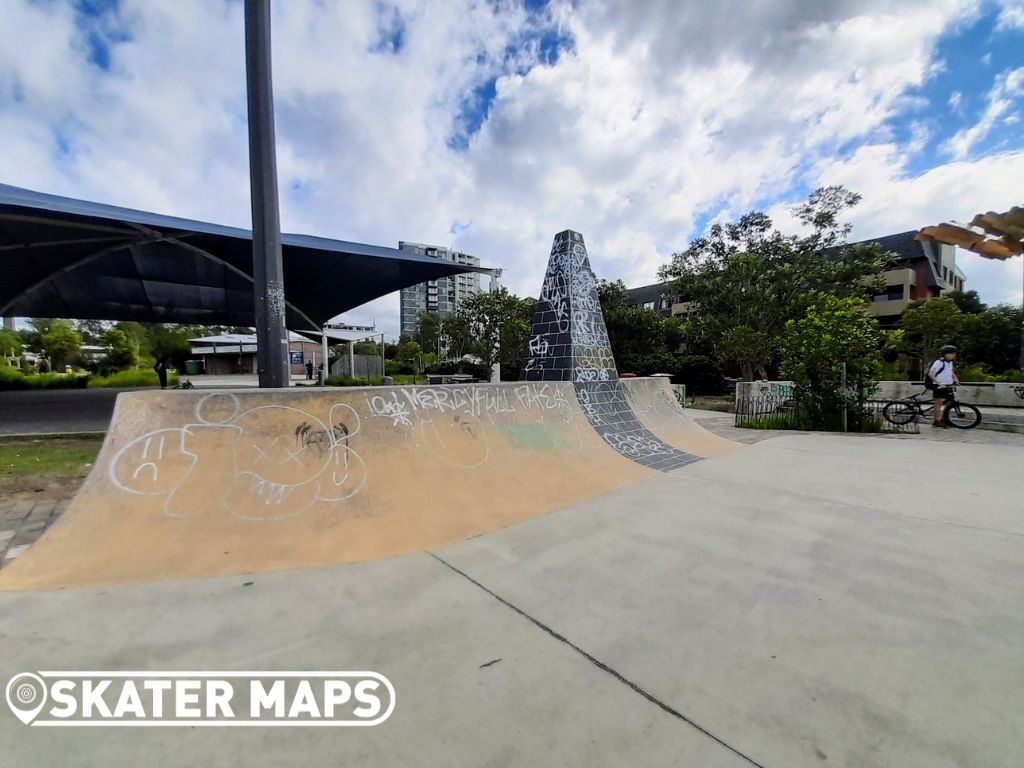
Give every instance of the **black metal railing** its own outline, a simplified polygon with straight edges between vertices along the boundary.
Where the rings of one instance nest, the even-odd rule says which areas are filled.
[[[826,420],[812,417],[796,398],[770,395],[736,399],[735,426],[744,428],[813,431],[843,431],[843,420],[841,410]],[[917,420],[901,425],[892,424],[883,418],[883,409],[887,401],[870,400],[862,404],[854,404],[847,408],[846,431],[861,433],[895,433],[918,434],[919,428]]]

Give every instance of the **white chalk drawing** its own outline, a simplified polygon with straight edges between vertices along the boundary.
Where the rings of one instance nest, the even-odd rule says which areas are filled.
[[[199,400],[195,408],[196,421],[181,428],[158,429],[141,435],[119,449],[109,464],[108,475],[114,486],[129,494],[163,497],[162,513],[172,517],[188,517],[225,511],[238,518],[257,520],[280,519],[297,516],[317,502],[339,502],[358,494],[367,478],[366,465],[350,443],[361,427],[358,413],[345,403],[332,406],[328,424],[302,409],[275,405],[261,406],[242,411],[237,395],[212,393]],[[290,433],[281,433],[281,424],[291,424]],[[230,480],[224,482],[226,465]]]

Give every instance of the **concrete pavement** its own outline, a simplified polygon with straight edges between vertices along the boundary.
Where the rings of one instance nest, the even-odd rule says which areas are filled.
[[[395,683],[397,706],[390,721],[371,729],[31,729],[0,715],[4,762],[21,765],[277,765],[288,763],[394,766],[508,765],[669,766],[823,766],[1011,768],[1023,753],[1024,577],[1023,448],[913,439],[811,435],[776,438],[442,550],[380,561],[304,571],[30,593],[0,593],[0,677],[34,669],[374,669]]]

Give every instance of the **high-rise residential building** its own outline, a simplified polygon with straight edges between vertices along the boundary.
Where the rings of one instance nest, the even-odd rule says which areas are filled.
[[[480,275],[476,273],[464,273],[423,283],[403,289],[400,293],[400,316],[401,332],[403,336],[415,334],[418,328],[420,316],[426,313],[445,315],[454,313],[459,304],[470,296],[480,292]],[[399,249],[468,266],[480,267],[480,258],[440,246],[399,241]]]

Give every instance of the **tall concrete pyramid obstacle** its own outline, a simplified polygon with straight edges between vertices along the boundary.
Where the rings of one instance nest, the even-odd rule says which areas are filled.
[[[569,229],[555,236],[545,277],[535,315],[530,343],[530,354],[520,378],[529,381],[610,381],[618,378],[596,289],[596,279],[592,271],[582,235]]]
[[[619,379],[596,289],[596,281],[581,234],[567,229],[555,236],[543,285],[535,314],[530,343],[530,355],[519,378],[529,381],[573,381],[577,399],[590,424],[612,448],[625,457],[650,468],[668,471],[696,461],[698,457],[679,451],[661,440],[643,426],[630,406],[624,384]]]

